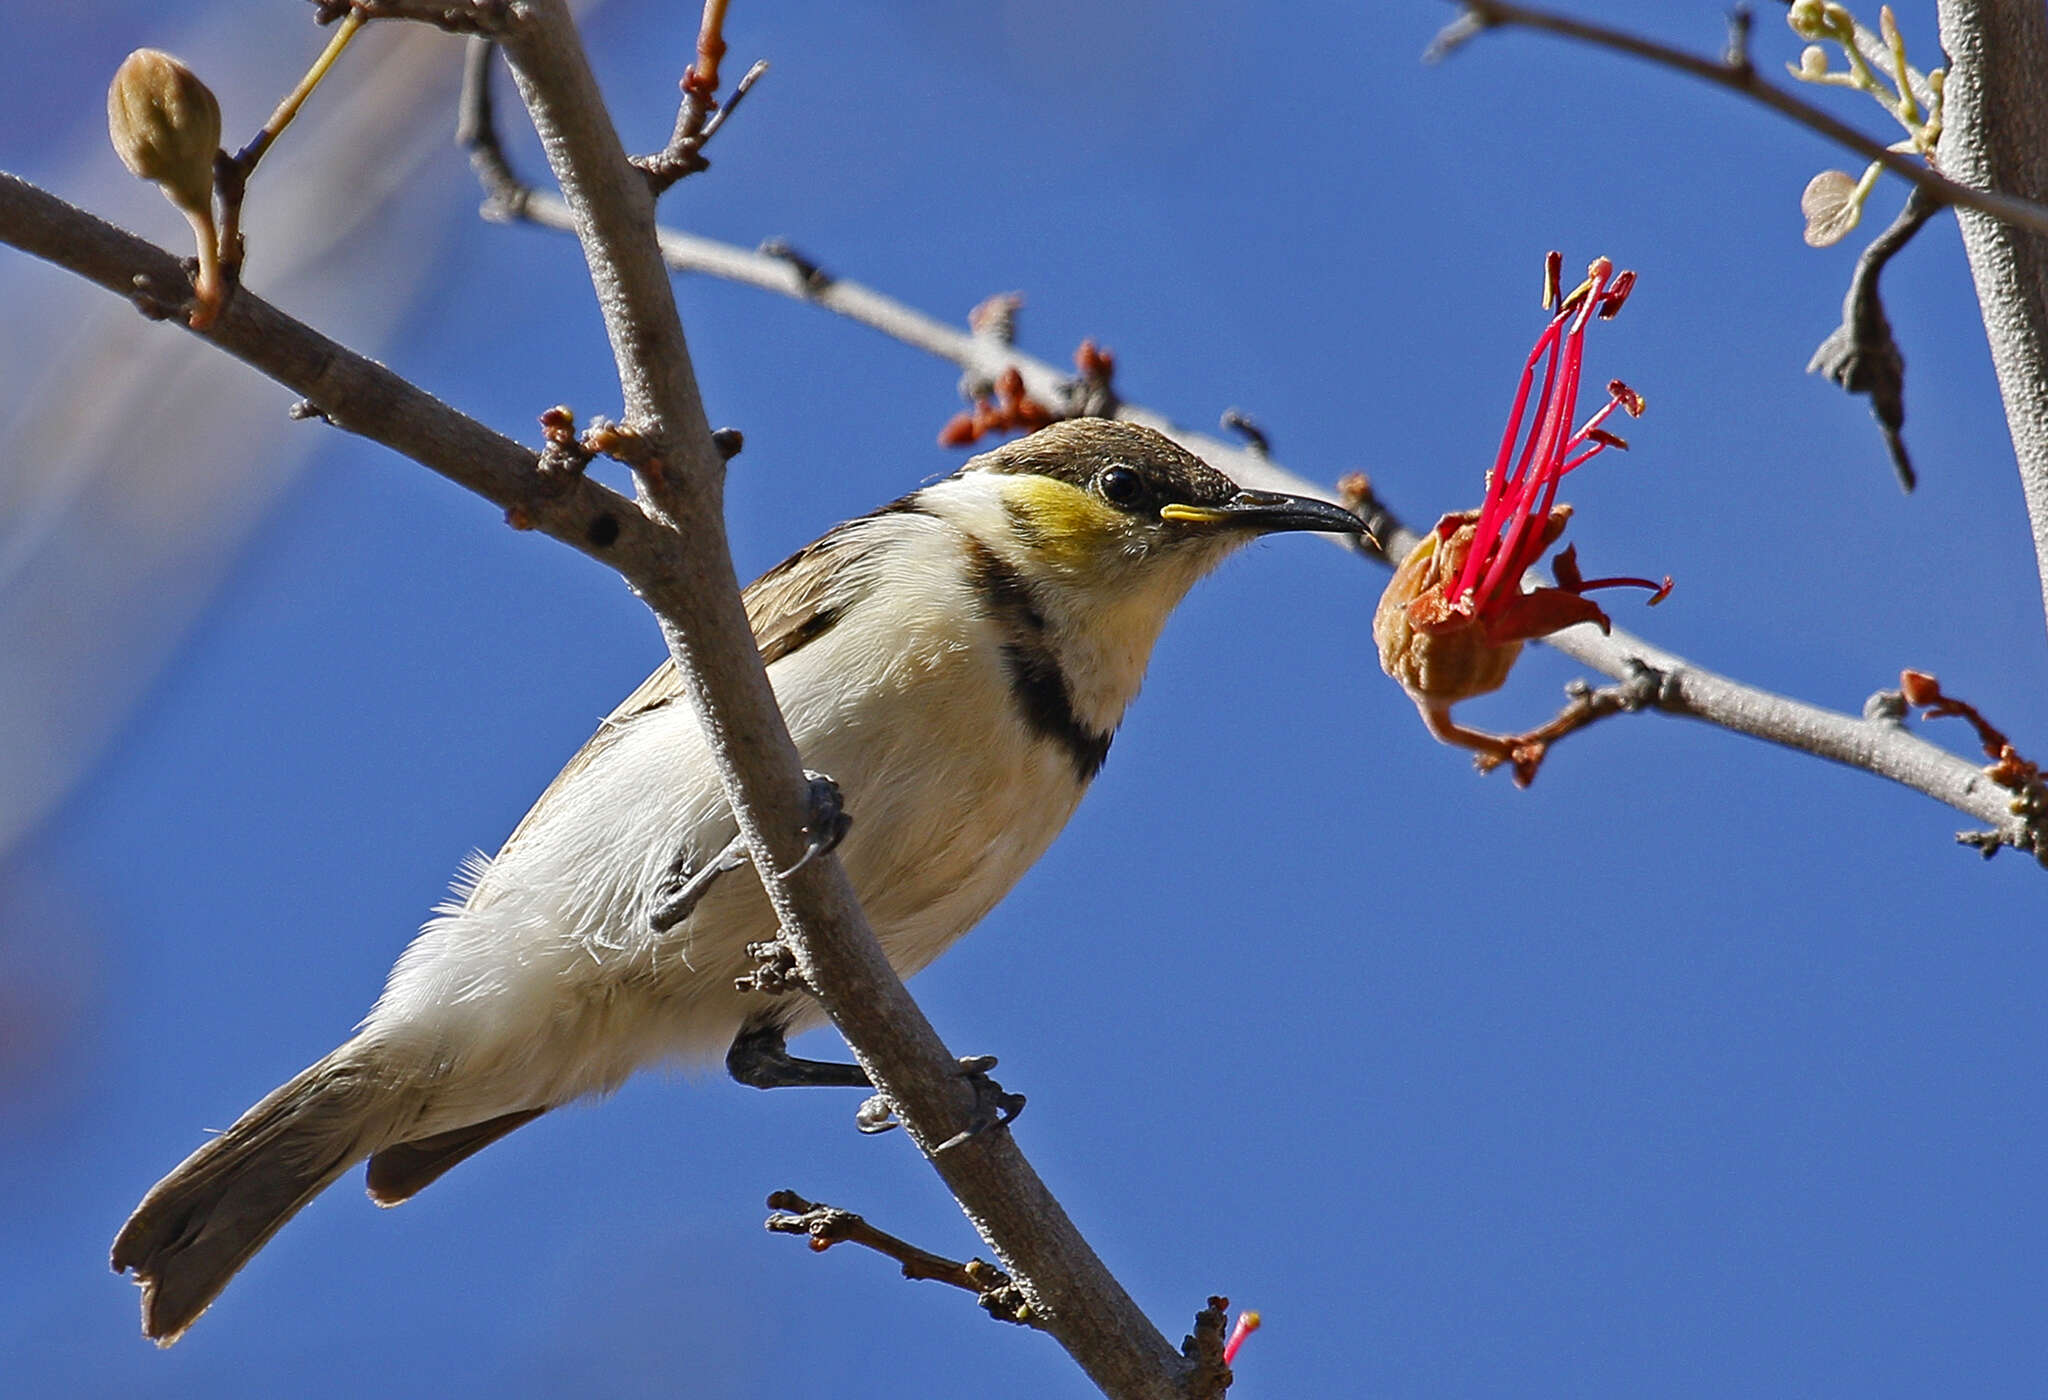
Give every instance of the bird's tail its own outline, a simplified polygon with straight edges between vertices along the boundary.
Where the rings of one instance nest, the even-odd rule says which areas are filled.
[[[353,1041],[308,1068],[248,1110],[230,1129],[203,1146],[148,1192],[113,1244],[110,1263],[117,1272],[133,1269],[143,1290],[143,1331],[160,1345],[169,1346],[205,1310],[237,1271],[296,1212],[347,1169],[384,1144],[385,1127],[401,1107],[388,1076],[379,1074]]]

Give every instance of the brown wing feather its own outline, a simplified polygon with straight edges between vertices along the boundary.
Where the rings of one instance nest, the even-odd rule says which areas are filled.
[[[746,589],[742,597],[764,664],[773,664],[823,635],[841,618],[858,590],[849,586],[855,580],[851,566],[861,558],[861,551],[852,547],[861,528],[879,516],[908,508],[901,501],[872,516],[841,524],[764,574]],[[667,705],[682,695],[681,679],[672,660],[666,660],[607,716],[596,732],[558,774],[504,844],[509,847],[548,804],[550,796],[597,756],[631,720]]]
[[[388,1206],[405,1202],[454,1166],[545,1112],[545,1107],[534,1107],[502,1115],[483,1122],[385,1148],[369,1156],[367,1172],[367,1192],[378,1204]]]

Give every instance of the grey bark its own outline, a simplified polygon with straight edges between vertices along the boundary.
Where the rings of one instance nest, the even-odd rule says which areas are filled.
[[[1972,186],[2039,201],[2048,195],[2048,6],[2037,0],[1940,0],[1940,34],[1952,64],[1947,82],[1945,123],[1938,150],[1939,164],[1952,178]],[[2023,230],[1985,213],[1958,207],[1958,216],[2014,447],[2042,585],[2044,607],[2048,607],[2048,236]]]

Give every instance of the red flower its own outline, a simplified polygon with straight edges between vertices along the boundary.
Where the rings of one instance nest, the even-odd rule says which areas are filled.
[[[1559,298],[1559,253],[1546,259],[1545,306],[1555,312],[1526,361],[1481,508],[1445,515],[1399,566],[1376,611],[1374,629],[1384,669],[1409,691],[1436,736],[1477,750],[1482,769],[1510,759],[1525,783],[1541,757],[1541,743],[1481,734],[1449,721],[1450,704],[1500,687],[1525,642],[1586,621],[1608,630],[1609,618],[1585,593],[1614,585],[1651,589],[1653,605],[1672,587],[1639,578],[1583,579],[1570,547],[1552,565],[1558,586],[1523,590],[1522,577],[1560,537],[1573,512],[1556,500],[1562,478],[1611,447],[1626,449],[1627,443],[1603,426],[1618,409],[1639,417],[1643,398],[1618,379],[1607,384],[1608,402],[1574,431],[1586,331],[1592,318],[1612,319],[1635,283],[1632,271],[1616,274],[1609,259],[1597,259],[1578,288]],[[1543,375],[1532,416],[1529,403],[1540,366]]]

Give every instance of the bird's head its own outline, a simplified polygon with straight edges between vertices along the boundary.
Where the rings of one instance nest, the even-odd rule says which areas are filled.
[[[1284,531],[1363,534],[1362,521],[1334,504],[1308,498],[1244,489],[1164,435],[1138,425],[1103,418],[1062,421],[974,459],[919,498],[963,528],[975,543],[969,580],[994,609],[1026,618],[1060,661],[1070,709],[1091,732],[1111,733],[1140,686],[1149,654],[1167,618],[1191,586],[1236,549],[1262,535]]]
[[[1167,437],[1147,427],[1115,420],[1086,418],[1060,422],[974,459],[961,470],[962,480],[981,475],[1002,515],[1000,532],[1015,549],[1012,562],[1028,563],[1033,573],[1071,589],[1159,595],[1166,612],[1195,581],[1237,548],[1262,535],[1285,531],[1362,534],[1364,525],[1337,505],[1309,498],[1245,489]]]

